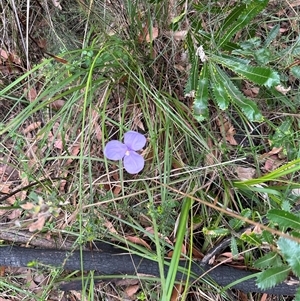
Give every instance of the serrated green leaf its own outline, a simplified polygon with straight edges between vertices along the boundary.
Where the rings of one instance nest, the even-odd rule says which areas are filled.
[[[276,284],[280,283],[286,279],[290,270],[291,269],[287,266],[282,266],[278,267],[273,267],[260,273],[259,274],[257,278],[257,286],[262,290],[274,287]]]
[[[230,99],[223,82],[222,78],[220,78],[216,71],[215,66],[214,67],[211,63],[211,69],[210,67],[211,73],[211,84],[212,92],[215,101],[221,110],[226,110],[228,107],[230,103]]]
[[[269,231],[263,230],[262,235],[263,240],[268,243],[271,244],[273,244],[274,240],[274,237],[273,236]]]
[[[220,29],[217,33],[218,39],[215,40],[219,42],[218,44],[220,47],[232,38],[235,33],[246,26],[253,18],[267,6],[269,0],[253,0],[246,4],[241,4],[233,10],[229,16],[225,20],[223,24],[221,24]]]
[[[260,48],[254,52],[254,56],[257,63],[260,64],[266,65],[267,64],[271,61],[271,51],[269,49],[265,48]]]
[[[270,267],[277,267],[282,265],[282,261],[279,255],[275,252],[269,252],[254,262],[254,267],[261,269],[267,268]]]
[[[237,218],[236,218],[229,220],[229,225],[230,225],[232,229],[237,230],[241,228],[245,223],[246,222],[242,220]],[[250,217],[252,213],[250,209],[248,208],[244,209],[243,209],[241,213],[241,216],[248,218]]]
[[[196,89],[198,80],[199,72],[199,57],[195,55],[194,42],[189,32],[186,39],[187,47],[189,52],[189,56],[192,58],[191,67],[190,72],[189,70],[189,75],[185,88],[185,95],[188,95],[194,93]]]
[[[246,242],[255,246],[260,246],[262,243],[261,237],[258,235],[252,232],[249,234],[243,233],[240,237],[240,239]]]
[[[227,229],[223,228],[215,228],[207,227],[203,227],[202,230],[204,235],[215,237],[218,237],[227,235],[231,232]]]
[[[280,237],[277,243],[283,256],[290,266],[295,275],[300,276],[300,244],[296,242],[286,238]]]
[[[278,73],[270,68],[265,67],[251,66],[239,62],[233,57],[229,57],[219,56],[214,55],[214,56],[210,57],[218,63],[226,67],[243,77],[259,85],[263,85],[269,87],[275,86],[280,84],[280,78]]]
[[[196,119],[200,122],[207,119],[209,117],[208,104],[208,86],[209,82],[208,67],[207,63],[205,62],[201,70],[197,86],[197,89],[194,102],[193,105],[193,114]]]
[[[239,107],[250,121],[257,121],[259,122],[263,120],[262,114],[260,112],[255,103],[251,100],[246,98],[237,88],[231,81],[227,75],[224,71],[219,68],[221,67],[216,66],[216,70],[219,76],[223,79],[224,83],[224,85],[226,85],[227,92],[230,98],[232,103]]]
[[[287,228],[290,228],[300,230],[300,218],[296,215],[292,213],[283,210],[277,209],[270,209],[267,214],[267,218],[271,221],[279,224],[279,226]]]

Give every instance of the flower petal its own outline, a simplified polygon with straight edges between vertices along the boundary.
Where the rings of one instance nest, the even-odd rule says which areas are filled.
[[[130,150],[129,155],[125,155],[124,160],[124,167],[127,172],[131,174],[135,174],[141,171],[144,167],[145,162],[144,158],[140,155],[133,151],[131,151]]]
[[[135,131],[128,131],[124,136],[124,142],[126,146],[132,150],[136,151],[141,149],[145,146],[146,142],[146,140],[145,136]]]
[[[128,150],[127,146],[119,141],[115,140],[111,140],[113,141],[108,142],[105,147],[104,150],[104,154],[108,159],[113,160],[118,160],[122,159],[125,155],[126,151]]]

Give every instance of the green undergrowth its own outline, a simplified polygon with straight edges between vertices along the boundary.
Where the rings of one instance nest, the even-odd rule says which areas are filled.
[[[176,10],[170,9],[168,1],[126,1],[106,6],[91,2],[86,7],[80,0],[78,8],[68,6],[68,13],[64,10],[51,15],[53,27],[49,39],[58,58],[45,58],[33,64],[32,69],[6,84],[0,92],[0,100],[5,104],[1,113],[0,134],[1,163],[11,173],[3,181],[7,193],[26,187],[24,191],[4,201],[8,218],[0,217],[6,229],[28,230],[35,235],[65,238],[73,242],[74,251],[101,241],[109,241],[133,253],[158,261],[160,269],[160,287],[146,276],[135,296],[135,300],[170,300],[180,256],[193,260],[193,249],[205,254],[225,237],[232,237],[231,245],[227,249],[235,260],[242,253],[244,263],[262,270],[258,277],[258,285],[263,289],[271,287],[285,279],[291,271],[299,277],[299,213],[294,211],[299,197],[299,124],[297,110],[299,102],[297,65],[289,69],[299,52],[298,38],[293,38],[297,28],[283,37],[280,31],[283,17],[274,17],[277,7],[265,0],[220,4],[215,1],[177,3]],[[46,287],[42,287],[40,296],[34,296],[13,278],[1,279],[2,293],[19,294],[29,300],[45,300],[60,281],[80,279],[86,288],[80,297],[98,301],[106,293],[105,288],[87,287],[89,280],[101,277],[83,272],[67,274],[61,269],[44,267],[39,271],[51,270]],[[124,134],[131,129],[146,135],[147,143],[141,153],[146,163],[142,172],[136,175],[128,175],[120,162],[109,161],[103,154],[104,145],[113,138],[122,141]],[[201,288],[207,295],[207,300],[220,294],[222,299],[230,299],[230,295],[201,279]],[[57,26],[61,21],[65,27],[74,10],[78,12],[70,20],[71,32],[77,37],[75,45],[69,43]],[[193,285],[182,291],[183,299],[189,300],[189,293],[193,292],[197,301],[205,297],[197,292],[197,286]],[[173,250],[168,276],[163,273],[164,259]],[[244,226],[257,224],[253,231],[236,235]],[[172,34],[182,31],[188,31],[180,41]],[[278,167],[269,167],[270,157]],[[181,254],[183,245],[188,245],[185,254]],[[272,252],[262,247],[267,243]],[[54,45],[56,38],[63,43]],[[33,90],[37,96],[30,97]],[[284,268],[285,274],[278,272]]]

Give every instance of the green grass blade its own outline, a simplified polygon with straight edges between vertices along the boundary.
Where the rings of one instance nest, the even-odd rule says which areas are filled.
[[[176,242],[173,255],[171,261],[168,273],[166,280],[167,300],[170,300],[172,294],[173,288],[175,282],[175,278],[177,273],[179,260],[180,259],[182,246],[187,227],[187,222],[189,214],[192,204],[192,200],[189,198],[185,198],[183,204],[182,209],[180,214],[180,218],[178,227],[177,236]],[[167,301],[165,300],[160,300],[163,301]]]

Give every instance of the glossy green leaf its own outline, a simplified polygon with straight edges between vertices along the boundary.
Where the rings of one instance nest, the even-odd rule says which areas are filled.
[[[197,86],[197,89],[194,102],[193,105],[193,110],[194,118],[198,121],[200,122],[204,120],[208,119],[209,115],[208,106],[208,87],[209,83],[208,66],[206,62],[205,62],[201,70]]]
[[[296,242],[286,238],[280,237],[277,243],[283,256],[290,266],[295,275],[300,276],[300,244]]]
[[[282,261],[278,253],[274,252],[269,252],[254,262],[254,267],[261,269],[267,268],[270,267],[277,267],[282,265]]]
[[[218,74],[220,78],[222,78],[228,94],[231,99],[231,102],[240,108],[247,118],[251,121],[262,121],[263,119],[262,115],[257,106],[252,100],[246,98],[238,89],[232,82],[224,71],[219,68],[221,67],[216,66],[216,71]]]
[[[287,266],[282,266],[278,267],[273,267],[266,270],[260,273],[259,274],[257,278],[257,283],[258,287],[262,289],[266,289],[274,287],[276,284],[280,283],[286,279],[290,270],[291,269]]]
[[[221,110],[226,110],[228,107],[230,102],[230,98],[226,90],[226,88],[222,79],[216,71],[216,70],[215,66],[211,64],[210,68],[211,74],[211,83],[212,93],[215,101]]]
[[[258,85],[264,85],[268,87],[275,86],[280,84],[280,78],[278,73],[270,68],[264,67],[252,66],[241,63],[234,57],[213,56],[212,59],[235,72],[236,73]]]
[[[291,228],[300,230],[300,217],[294,214],[283,210],[277,209],[271,209],[267,214],[267,218],[271,221],[279,224],[279,226],[286,228]]]
[[[231,13],[225,20],[223,24],[221,24],[220,29],[217,33],[217,37],[216,41],[217,41],[219,46],[221,46],[231,39],[234,35],[236,33],[250,23],[251,20],[266,7],[269,1],[267,0],[252,0],[247,3],[243,3],[236,7]]]

